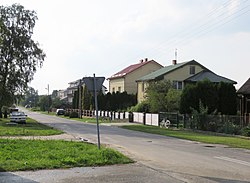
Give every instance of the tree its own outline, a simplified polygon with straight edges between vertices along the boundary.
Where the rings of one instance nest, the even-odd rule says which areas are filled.
[[[33,11],[27,10],[21,5],[15,4],[11,6],[0,6],[0,72],[0,108],[4,105],[10,105],[14,100],[16,94],[23,93],[27,88],[29,83],[33,78],[33,76],[36,71],[37,67],[41,67],[45,57],[45,54],[42,49],[39,48],[39,44],[32,39],[33,31],[37,17],[36,13]]]
[[[37,107],[39,99],[38,91],[31,87],[30,87],[26,90],[25,94],[25,98],[23,102],[22,103],[23,106],[30,105],[30,107]]]
[[[224,114],[228,115],[232,114],[236,114],[237,103],[236,98],[236,91],[234,86],[230,83],[226,83],[222,82],[218,84],[219,83],[212,83],[212,82],[208,80],[203,80],[205,81],[200,81],[195,84],[187,85],[184,89],[181,96],[180,107],[180,113],[185,113],[189,114],[192,112],[191,109],[194,109],[199,112],[199,104],[200,102],[205,106],[208,108],[208,114],[213,114],[215,111]]]
[[[218,86],[219,103],[218,108],[218,112],[219,110],[222,114],[235,115],[236,115],[237,111],[237,96],[235,87],[230,83],[221,82]]]
[[[168,92],[170,88],[172,88],[170,81],[162,80],[163,81],[158,81],[149,83],[149,85],[146,90],[147,95],[146,96],[148,102],[150,107],[150,112],[157,112],[168,111],[166,107],[166,99],[165,101]]]

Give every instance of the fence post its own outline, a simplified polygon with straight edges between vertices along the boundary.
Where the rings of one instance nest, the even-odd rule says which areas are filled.
[[[178,112],[176,115],[177,119],[176,117],[177,123],[177,128],[179,128],[179,117]]]
[[[143,125],[146,125],[146,114],[147,113],[143,112]]]

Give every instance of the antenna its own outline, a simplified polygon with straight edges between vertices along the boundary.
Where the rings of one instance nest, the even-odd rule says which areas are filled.
[[[175,49],[175,59],[177,62],[177,49]]]

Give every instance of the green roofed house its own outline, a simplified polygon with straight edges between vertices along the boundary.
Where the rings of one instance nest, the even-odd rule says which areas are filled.
[[[195,60],[179,63],[175,60],[174,59],[172,65],[167,66],[155,71],[136,80],[137,84],[137,96],[138,102],[140,102],[144,100],[146,95],[145,90],[149,83],[153,81],[166,80],[168,80],[173,83],[174,88],[178,90],[182,90],[187,83],[193,83],[207,79],[211,81],[216,83],[223,82],[228,82],[234,84],[238,83],[234,81],[218,75],[208,69],[196,61]]]

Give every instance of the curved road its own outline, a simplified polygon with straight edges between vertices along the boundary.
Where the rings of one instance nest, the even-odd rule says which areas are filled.
[[[245,149],[228,148],[227,146],[206,144],[186,140],[139,132],[132,131],[120,128],[116,126],[108,126],[100,125],[101,143],[109,145],[130,156],[138,162],[133,166],[137,167],[142,165],[167,179],[153,180],[156,176],[151,176],[152,180],[148,177],[148,182],[231,182],[238,182],[243,183],[250,182],[250,151]],[[40,122],[64,131],[75,136],[77,138],[81,137],[88,140],[90,142],[96,143],[96,126],[92,124],[88,124],[55,116],[44,115],[37,113],[27,112],[28,116]],[[132,182],[130,181],[120,181],[123,182]],[[142,182],[139,179],[138,182]]]

